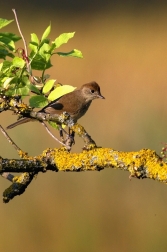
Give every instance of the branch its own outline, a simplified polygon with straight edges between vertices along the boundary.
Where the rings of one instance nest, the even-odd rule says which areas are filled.
[[[8,202],[14,197],[23,193],[32,180],[35,175],[39,172],[45,172],[49,170],[54,171],[69,171],[73,172],[90,171],[99,171],[105,168],[110,168],[119,169],[130,172],[130,177],[134,177],[140,179],[148,178],[162,182],[167,183],[167,163],[163,161],[161,157],[157,155],[155,151],[148,149],[143,149],[137,152],[121,152],[114,150],[110,148],[94,148],[90,150],[84,151],[80,153],[70,153],[63,148],[56,149],[46,149],[41,155],[33,157],[26,157],[22,159],[6,159],[0,158],[0,173],[7,172],[15,172],[24,173],[19,177],[15,177],[15,180],[11,186],[4,191],[3,197],[4,202]]]

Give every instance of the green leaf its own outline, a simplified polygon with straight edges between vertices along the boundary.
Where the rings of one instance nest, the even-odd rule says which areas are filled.
[[[42,43],[44,39],[45,40],[48,36],[50,33],[51,29],[51,25],[49,25],[44,32],[41,39]]]
[[[0,18],[0,29],[6,26],[15,20],[9,20]]]
[[[0,45],[6,46],[8,49],[13,51],[14,49],[15,51],[15,46],[14,41],[9,38],[5,36],[0,36]]]
[[[41,56],[45,59],[46,59],[47,62],[50,58],[51,56],[51,54],[49,53],[50,49],[50,45],[47,43],[43,43],[43,44],[40,49],[39,52],[40,56]]]
[[[59,126],[54,122],[50,121],[47,122],[54,128],[58,130],[59,130]]]
[[[34,85],[30,84],[28,85],[27,85],[29,89],[33,92],[37,94],[41,94],[40,93],[39,89]]]
[[[35,53],[37,53],[38,49],[38,45],[34,42],[30,42],[29,45],[28,45],[31,50]]]
[[[9,51],[7,56],[13,58],[15,57],[15,55],[11,53],[9,53]]]
[[[35,95],[37,96],[33,96],[29,99],[29,103],[31,107],[41,108],[47,105],[48,103],[48,101],[46,97],[42,95]]]
[[[29,95],[29,91],[30,91],[28,87],[27,86],[23,86],[25,87],[19,88],[17,89],[16,94],[23,96],[25,96]]]
[[[49,121],[47,122],[54,128],[58,130],[59,130],[59,126],[55,123],[57,122]],[[61,127],[64,128],[67,126],[63,124],[62,123]]]
[[[62,57],[72,57],[83,58],[82,52],[80,50],[74,49],[71,51],[66,53],[62,52],[58,52],[54,53],[57,54]]]
[[[12,62],[5,60],[3,63],[3,65],[1,69],[1,71],[3,71],[4,72],[9,70],[12,65]]]
[[[9,51],[3,48],[5,47],[1,46],[0,46],[0,57],[1,59],[5,59],[9,52],[7,52]]]
[[[75,33],[76,32],[72,32],[70,33],[65,33],[58,35],[60,36],[56,38],[54,42],[53,43],[52,41],[54,48],[58,48],[59,47],[63,44],[67,43],[69,39],[73,37]]]
[[[69,85],[62,85],[64,86],[60,86],[56,88],[52,91],[48,97],[48,99],[52,101],[62,96],[75,90],[77,88]]]
[[[14,57],[13,61],[12,61],[14,66],[19,68],[23,68],[25,66],[25,62],[22,58],[16,57]]]
[[[20,37],[15,34],[7,32],[3,32],[5,33],[0,33],[0,36],[6,37],[11,40],[15,42],[19,41],[21,38],[22,37]]]
[[[39,45],[39,40],[36,34],[34,33],[32,33],[31,36],[31,42],[37,43],[35,44],[38,45]]]
[[[52,88],[56,80],[54,79],[50,80],[48,80],[45,84],[42,91],[44,94],[48,93]]]
[[[29,88],[26,86],[19,88],[12,88],[8,89],[5,93],[5,95],[12,96],[16,95],[27,96],[29,93]]]
[[[8,89],[5,93],[5,95],[10,96],[15,96],[16,94],[16,89]]]
[[[22,74],[22,81],[25,85],[29,85],[30,83],[29,77],[26,72],[23,76]]]
[[[33,59],[31,64],[31,68],[35,70],[44,70],[49,68],[53,66],[52,65],[50,61],[51,60],[47,61],[42,57],[38,54],[33,58],[33,55],[31,56]]]
[[[3,84],[3,88],[6,89],[8,89],[10,81],[11,82],[12,81],[14,77],[10,77],[10,78],[7,77]]]

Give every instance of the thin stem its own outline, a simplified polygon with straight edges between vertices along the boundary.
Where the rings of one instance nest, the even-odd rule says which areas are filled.
[[[16,10],[14,9],[11,10],[13,11],[15,18],[18,29],[23,41],[25,50],[26,56],[28,56],[27,44],[21,30],[17,16]]]
[[[17,26],[21,37],[22,38],[25,50],[26,57],[28,58],[28,53],[27,44],[22,32],[20,26],[18,19],[17,14],[15,9],[12,9],[12,10],[14,14]],[[28,60],[26,60],[26,62],[27,68],[29,73],[31,74],[31,70],[30,66],[28,62]]]
[[[16,145],[6,132],[0,124],[0,129],[1,131],[7,139],[10,144],[12,144],[12,146],[18,151],[16,152],[20,152],[20,148]],[[10,182],[14,182],[13,181],[14,176],[11,174],[7,172],[5,172],[1,174],[2,177],[10,181]]]
[[[14,175],[11,174],[7,172],[5,172],[1,174],[2,177],[10,181],[11,182],[13,182]]]
[[[45,68],[42,72],[42,83],[44,83],[44,78]]]
[[[12,145],[16,150],[18,152],[22,151],[21,150],[14,142],[9,136],[0,124],[0,130],[7,139],[10,144],[12,144]]]
[[[50,134],[53,139],[54,139],[62,145],[66,147],[67,149],[67,146],[53,135],[47,126],[44,122],[41,122],[41,123],[45,128],[49,134]]]

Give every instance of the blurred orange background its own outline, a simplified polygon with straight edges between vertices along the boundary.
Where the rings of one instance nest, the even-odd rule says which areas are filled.
[[[35,32],[40,37],[51,21],[52,26],[51,39],[55,39],[60,33],[76,31],[75,37],[69,41],[67,45],[61,46],[61,51],[68,51],[74,48],[81,49],[84,59],[53,57],[53,67],[47,71],[51,77],[64,84],[70,84],[78,87],[87,82],[94,80],[98,82],[101,87],[101,93],[107,99],[94,101],[86,115],[79,121],[85,128],[99,146],[112,148],[122,151],[135,151],[145,148],[155,149],[159,154],[162,147],[167,141],[167,17],[167,7],[157,1],[149,1],[155,3],[151,5],[137,5],[126,4],[114,5],[113,1],[111,5],[94,2],[95,8],[86,3],[84,7],[75,9],[76,1],[72,0],[70,5],[65,2],[63,6],[56,7],[56,2],[41,1],[40,6],[27,1],[15,4],[8,2],[1,7],[0,18],[14,19],[11,9],[16,7],[22,31],[28,43],[31,33]],[[167,185],[149,180],[129,179],[129,173],[110,169],[106,169],[100,172],[60,173],[49,172],[39,175],[30,185],[23,195],[14,199],[8,205],[0,202],[1,208],[0,224],[1,236],[0,251],[6,252],[13,251],[67,252],[71,251],[106,252],[110,251],[119,252],[131,252],[167,251],[167,213]],[[13,129],[8,132],[17,145],[31,155],[37,155],[48,147],[60,147],[46,132],[44,128],[38,123],[29,123]],[[1,144],[0,152],[3,158],[18,158],[17,153],[1,134],[0,138]],[[11,112],[1,113],[1,125],[5,127],[17,119]],[[80,152],[83,145],[82,140],[76,137],[76,143],[72,151]],[[10,31],[19,34],[14,22],[3,31]],[[9,182],[2,178],[0,188],[1,192],[9,186]],[[24,46],[19,42],[17,46]]]

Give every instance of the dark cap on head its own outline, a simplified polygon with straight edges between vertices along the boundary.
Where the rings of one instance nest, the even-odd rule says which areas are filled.
[[[100,90],[100,86],[94,81],[92,81],[92,82],[84,84],[81,88],[83,95],[91,100],[98,98],[105,99],[103,95],[102,97]]]

